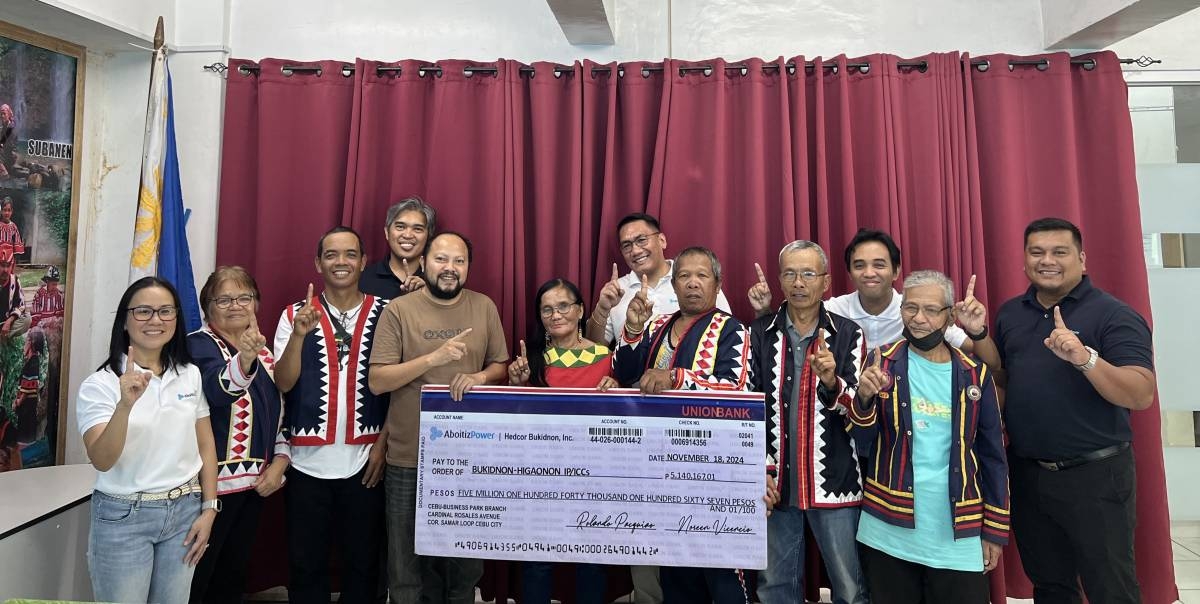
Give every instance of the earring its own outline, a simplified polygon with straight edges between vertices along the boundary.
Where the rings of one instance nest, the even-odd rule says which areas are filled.
[[[580,326],[578,327],[577,328],[577,341],[578,343],[582,343],[583,339],[582,334],[582,327]]]
[[[545,335],[545,346],[547,349],[550,348],[551,344],[551,337],[548,331]]]

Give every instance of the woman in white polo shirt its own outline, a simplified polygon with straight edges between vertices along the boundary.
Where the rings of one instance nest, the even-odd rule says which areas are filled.
[[[121,298],[113,325],[107,361],[81,384],[76,417],[91,462],[99,471],[92,499],[92,519],[88,549],[88,562],[96,600],[111,602],[187,602],[194,567],[204,553],[218,507],[216,491],[216,453],[199,371],[189,360],[184,331],[178,324],[180,300],[172,285],[152,276],[133,282]]]

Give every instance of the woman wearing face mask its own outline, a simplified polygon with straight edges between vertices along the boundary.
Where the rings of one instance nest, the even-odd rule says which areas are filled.
[[[218,267],[199,291],[207,325],[186,337],[189,351],[202,376],[205,397],[210,404],[219,465],[223,470],[217,487],[222,509],[214,524],[210,548],[197,567],[192,582],[191,602],[241,602],[252,545],[264,499],[280,488],[290,461],[288,442],[281,430],[282,400],[273,380],[274,359],[255,320],[260,298],[256,282],[241,266]]]
[[[520,354],[508,368],[510,384],[565,388],[596,388],[603,391],[618,385],[612,375],[610,351],[607,347],[584,338],[582,334],[586,314],[580,293],[576,285],[564,279],[553,279],[541,285],[535,297],[535,305],[540,319],[532,322],[528,350],[525,341],[520,342]],[[552,564],[548,562],[525,562],[522,571],[522,603],[549,604],[551,597],[551,578]],[[579,564],[575,566],[576,603],[597,604],[605,602],[606,569],[603,565]]]
[[[983,361],[944,342],[945,330],[954,322],[953,286],[946,276],[935,271],[916,271],[905,280],[901,312],[905,339],[870,352],[858,384],[855,401],[848,414],[859,451],[867,452],[869,462],[865,468],[863,510],[858,529],[859,557],[874,604],[988,603],[990,597],[986,573],[995,569],[1009,532],[1008,476],[1000,412],[991,373]],[[956,307],[974,323],[986,321],[986,310],[972,295],[970,286],[965,300]]]
[[[194,568],[204,553],[219,505],[216,491],[217,473],[215,447],[199,369],[191,364],[182,327],[178,325],[180,299],[170,283],[148,276],[130,285],[119,302],[112,329],[108,360],[79,387],[77,421],[92,465],[99,470],[92,499],[92,517],[88,548],[88,562],[96,601],[112,602],[187,602]]]

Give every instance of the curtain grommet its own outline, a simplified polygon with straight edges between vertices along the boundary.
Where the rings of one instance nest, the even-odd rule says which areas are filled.
[[[984,59],[983,61],[974,65],[977,71],[981,73],[987,72],[990,67],[990,60]]]

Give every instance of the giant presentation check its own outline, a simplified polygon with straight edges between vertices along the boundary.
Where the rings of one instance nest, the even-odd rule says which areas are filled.
[[[647,397],[629,389],[601,393],[593,390],[489,387],[476,387],[460,402],[452,401],[445,387],[426,386],[422,393],[416,512],[416,546],[417,554],[477,558],[756,569],[766,567],[764,406],[762,394],[738,392],[677,392]]]

